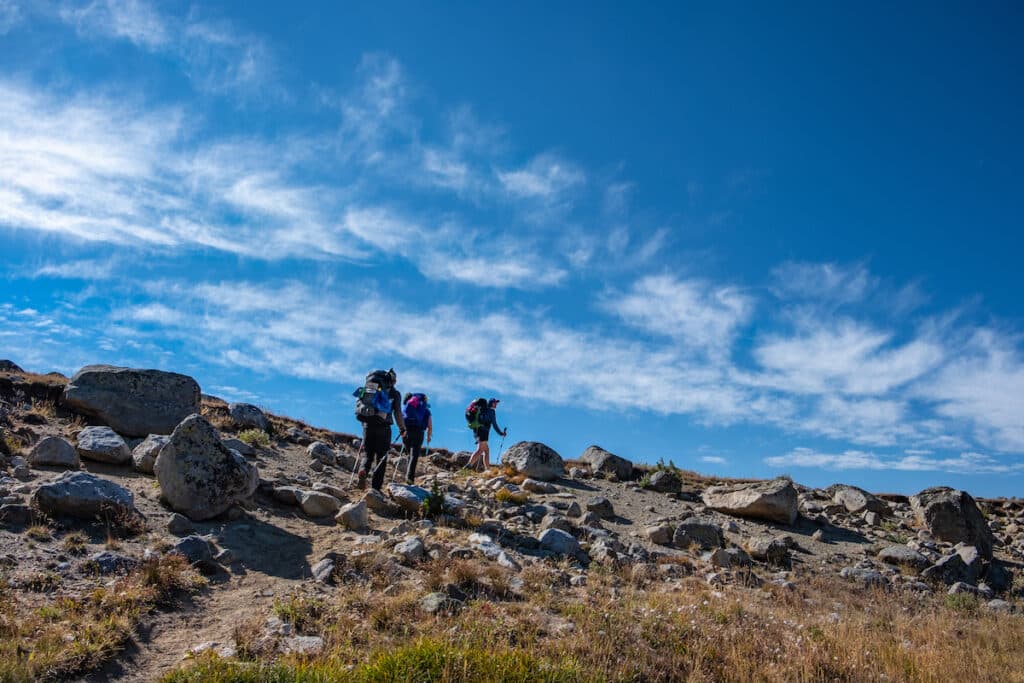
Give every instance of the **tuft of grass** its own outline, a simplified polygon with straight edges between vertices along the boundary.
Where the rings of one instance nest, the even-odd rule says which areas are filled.
[[[521,505],[525,503],[529,500],[529,493],[525,491],[514,492],[502,487],[494,495],[496,501],[505,504],[510,504]]]
[[[238,433],[237,437],[242,441],[253,447],[267,447],[270,443],[270,437],[265,431],[255,428],[249,428]]]
[[[27,537],[33,540],[41,542],[52,540],[52,532],[48,526],[37,524],[28,528],[25,533]]]
[[[295,630],[301,633],[315,633],[320,625],[325,613],[325,604],[323,600],[299,595],[294,595],[283,601],[275,601],[273,611],[281,620],[292,625]]]
[[[76,531],[65,535],[62,541],[62,546],[65,551],[72,555],[81,555],[86,553],[89,539],[84,533]]]

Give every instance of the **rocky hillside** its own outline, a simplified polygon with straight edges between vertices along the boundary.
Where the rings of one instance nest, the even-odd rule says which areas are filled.
[[[814,490],[790,481],[715,480],[669,467],[644,467],[594,446],[570,461],[538,441],[513,444],[493,471],[480,474],[463,469],[469,454],[435,449],[419,468],[417,486],[396,485],[404,458],[393,452],[384,493],[358,491],[352,476],[360,439],[204,395],[194,379],[174,373],[90,365],[71,377],[31,374],[4,360],[0,365],[0,680],[779,680],[1022,680],[1021,560],[1024,556],[1024,505],[1014,500],[975,500],[967,492],[935,487],[912,496],[876,495],[845,484]]]

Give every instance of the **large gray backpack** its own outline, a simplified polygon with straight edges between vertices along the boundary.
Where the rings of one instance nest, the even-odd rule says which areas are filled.
[[[355,417],[361,422],[369,422],[379,420],[387,424],[391,424],[392,416],[392,402],[391,397],[392,383],[390,374],[386,371],[376,370],[368,374],[363,387],[357,389],[352,393],[356,397],[355,408]]]

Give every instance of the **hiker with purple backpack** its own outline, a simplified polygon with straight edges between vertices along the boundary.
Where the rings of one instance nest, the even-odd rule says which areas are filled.
[[[418,460],[422,453],[424,437],[429,445],[432,439],[432,416],[427,396],[422,393],[406,393],[403,402],[403,412],[406,429],[403,441],[405,448],[410,455],[406,479],[408,484],[413,484]]]
[[[488,401],[479,397],[468,406],[465,415],[469,428],[473,431],[477,446],[468,463],[468,467],[474,468],[479,464],[484,469],[490,468],[489,457],[490,453],[488,439],[491,428],[504,438],[508,430],[501,430],[496,421],[496,409],[500,399],[492,398]]]

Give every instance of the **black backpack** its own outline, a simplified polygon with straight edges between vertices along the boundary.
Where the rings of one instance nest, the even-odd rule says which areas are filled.
[[[488,403],[487,399],[481,397],[476,399],[470,403],[465,412],[465,416],[468,428],[475,430],[476,429],[485,426],[480,421],[483,411],[488,407]]]
[[[367,374],[364,386],[355,390],[352,394],[356,397],[355,408],[355,415],[357,420],[365,423],[377,419],[390,424],[392,417],[392,406],[391,391],[393,387],[391,377],[387,371],[376,370]]]

